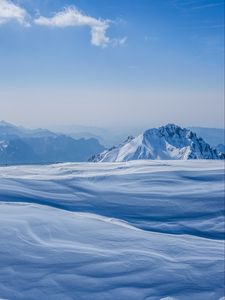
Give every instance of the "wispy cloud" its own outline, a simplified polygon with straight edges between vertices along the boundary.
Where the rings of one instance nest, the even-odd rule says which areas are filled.
[[[211,3],[199,5],[192,8],[193,10],[197,10],[211,8],[223,5],[225,4],[221,2],[218,3]]]
[[[87,26],[90,28],[91,36],[91,43],[96,46],[105,47],[110,44],[114,45],[117,44],[124,44],[126,40],[125,38],[119,40],[115,39],[110,39],[107,35],[107,31],[112,21],[105,19],[98,19],[87,15],[82,12],[75,7],[74,6],[70,6],[57,13],[53,16],[49,18],[42,16],[40,16],[34,20],[35,24],[43,26],[56,27],[60,27],[62,28],[71,26],[78,27],[83,26]]]
[[[24,9],[8,0],[0,0],[0,24],[2,24],[7,23],[12,21],[16,21],[23,25],[28,26],[29,26],[29,24],[27,20],[28,19],[28,15],[25,9]]]
[[[156,36],[146,35],[144,37],[145,42],[154,42],[158,40],[158,38]]]
[[[125,37],[118,39],[119,38],[110,39],[110,44],[112,44],[112,46],[122,46],[126,44],[128,38],[126,37]]]
[[[223,0],[219,1],[213,0],[208,1],[204,0],[186,0],[188,1],[182,0],[171,0],[171,3],[177,8],[189,10],[198,10],[210,8],[214,8],[215,7],[224,5],[224,1]]]

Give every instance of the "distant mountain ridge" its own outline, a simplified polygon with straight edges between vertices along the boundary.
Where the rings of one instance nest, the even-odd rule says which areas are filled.
[[[94,138],[98,139],[100,143],[106,148],[110,148],[114,145],[119,145],[124,141],[124,137],[131,135],[136,136],[142,133],[147,127],[142,125],[136,126],[132,126],[114,127],[103,128],[90,126],[72,125],[65,126],[52,126],[51,129],[54,132],[60,132],[69,136],[76,139],[83,138]],[[185,127],[189,129],[197,134],[197,136],[202,137],[206,143],[208,143],[211,147],[215,148],[219,145],[225,145],[225,129],[223,128],[196,127]]]
[[[187,128],[194,132],[199,136],[202,137],[205,141],[213,147],[215,148],[219,145],[225,145],[225,129],[223,128],[216,128],[198,127],[189,127]]]
[[[4,139],[5,137],[8,141],[9,140],[17,138],[21,138],[36,137],[34,138],[41,137],[55,137],[59,134],[57,134],[47,129],[40,129],[42,128],[34,129],[28,129],[21,126],[16,126],[10,123],[4,121],[0,121],[0,139]]]
[[[1,120],[0,125],[0,165],[35,164],[66,162],[77,162],[86,161],[93,153],[97,153],[104,150],[104,147],[99,143],[97,139],[92,138],[88,139],[80,138],[82,139],[73,139],[73,138],[63,134],[58,134],[45,129],[28,129],[21,127],[19,127]]]
[[[130,137],[123,143],[116,147],[114,147],[101,153],[91,157],[90,161],[97,162],[118,162],[143,159],[161,159],[159,160],[168,159],[178,159],[182,160],[195,159],[225,159],[225,154],[220,152],[213,148],[200,137],[190,130],[185,128],[182,128],[174,124],[166,124],[168,125],[147,130],[135,138],[134,137]]]

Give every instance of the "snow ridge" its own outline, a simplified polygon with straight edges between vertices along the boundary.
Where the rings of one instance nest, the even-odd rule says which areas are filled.
[[[89,161],[98,162],[119,162],[144,159],[154,159],[167,160],[174,159],[178,160],[199,159],[225,159],[225,154],[214,149],[200,137],[190,130],[185,128],[182,128],[174,124],[166,124],[168,125],[147,130],[135,138],[130,137],[123,143],[117,147],[112,148],[92,157]]]

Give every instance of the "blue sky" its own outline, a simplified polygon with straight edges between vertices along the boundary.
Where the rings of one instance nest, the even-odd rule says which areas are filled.
[[[79,0],[75,1],[43,0],[20,0],[14,1],[0,0],[0,91],[1,119],[28,126],[48,126],[54,124],[80,124],[92,126],[155,126],[170,122],[174,122],[184,126],[193,125],[223,127],[223,104],[224,32],[224,0],[120,0]],[[6,4],[14,5],[20,11],[14,9],[6,16],[4,10]],[[71,21],[68,6],[72,11],[72,15],[80,20]]]

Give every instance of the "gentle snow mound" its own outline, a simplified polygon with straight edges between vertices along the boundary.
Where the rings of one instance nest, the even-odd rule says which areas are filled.
[[[141,231],[134,228],[115,224],[100,217],[70,212],[48,207],[37,205],[1,203],[0,208],[0,231],[1,245],[0,292],[3,297],[10,299],[46,299],[51,300],[59,299],[114,300],[161,299],[169,296],[173,299],[187,300],[192,299],[205,299],[216,300],[223,295],[223,242],[219,241],[188,236],[177,236]]]
[[[10,300],[65,300],[157,300],[161,299],[186,300],[192,299],[201,300],[217,300],[224,296],[224,168],[223,161],[216,160],[138,161],[99,164],[93,163],[82,163],[41,166],[0,167],[0,297]]]

